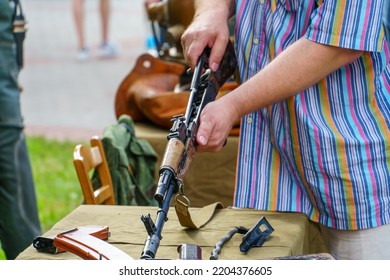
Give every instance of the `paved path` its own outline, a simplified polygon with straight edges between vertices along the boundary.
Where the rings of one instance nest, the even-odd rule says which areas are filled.
[[[76,36],[72,13],[70,0],[28,0],[22,2],[28,23],[28,30],[25,42],[25,66],[20,75],[20,83],[24,89],[21,96],[22,109],[27,135],[44,135],[49,138],[77,140],[87,140],[94,134],[100,134],[105,126],[116,121],[114,103],[117,88],[122,80],[132,68],[138,56],[145,52],[145,39],[150,28],[143,9],[143,0],[112,0],[111,37],[118,46],[120,52],[118,58],[107,60],[98,59],[96,55],[100,40],[99,0],[86,0],[86,19],[87,39],[91,52],[91,59],[87,62],[81,63],[76,60]]]

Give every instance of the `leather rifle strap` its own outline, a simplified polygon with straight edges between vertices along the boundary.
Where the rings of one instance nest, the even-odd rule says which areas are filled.
[[[183,227],[186,227],[192,229],[198,229],[202,227],[210,221],[214,214],[216,209],[221,209],[225,207],[220,202],[216,202],[205,206],[200,209],[195,215],[191,215],[189,207],[189,201],[186,197],[179,194],[176,197],[175,209],[180,223]]]

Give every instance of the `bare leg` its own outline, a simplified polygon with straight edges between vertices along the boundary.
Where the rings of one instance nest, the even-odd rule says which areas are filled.
[[[110,0],[100,0],[100,6],[101,28],[101,36],[100,57],[103,58],[112,58],[116,56],[117,54],[117,50],[115,45],[111,42],[110,43],[109,32],[109,28],[111,8],[111,4]]]
[[[85,43],[84,24],[84,0],[72,0],[72,4],[73,14],[75,22],[77,35],[78,41],[78,49],[82,49],[86,47]]]
[[[110,6],[110,0],[100,0],[100,6],[101,26],[102,45],[108,43],[109,24],[110,16],[110,11],[111,13]]]

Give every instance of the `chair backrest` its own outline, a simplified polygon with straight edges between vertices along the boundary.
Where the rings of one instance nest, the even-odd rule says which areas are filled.
[[[75,147],[73,158],[74,165],[76,170],[81,187],[85,202],[85,204],[108,204],[112,205],[116,204],[114,189],[102,142],[98,136],[93,136],[90,141],[91,146],[80,144]],[[91,180],[91,172],[96,169],[99,175],[101,183],[101,188],[94,190]]]

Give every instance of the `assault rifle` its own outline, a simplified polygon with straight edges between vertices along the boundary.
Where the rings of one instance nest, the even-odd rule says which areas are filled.
[[[210,102],[214,101],[222,85],[233,75],[237,63],[234,48],[229,41],[219,68],[216,72],[212,72],[209,68],[208,62],[210,53],[210,49],[206,48],[199,59],[194,71],[190,89],[190,95],[185,114],[174,116],[172,120],[173,124],[167,137],[168,141],[163,159],[159,171],[159,180],[154,198],[158,203],[158,208],[155,224],[149,214],[140,216],[145,226],[148,236],[145,242],[143,251],[141,255],[141,259],[154,259],[162,237],[162,232],[164,224],[168,219],[168,211],[174,195],[179,192],[182,194],[184,189],[183,182],[184,177],[195,154],[197,145],[196,136],[199,125],[200,115],[204,107]]]

